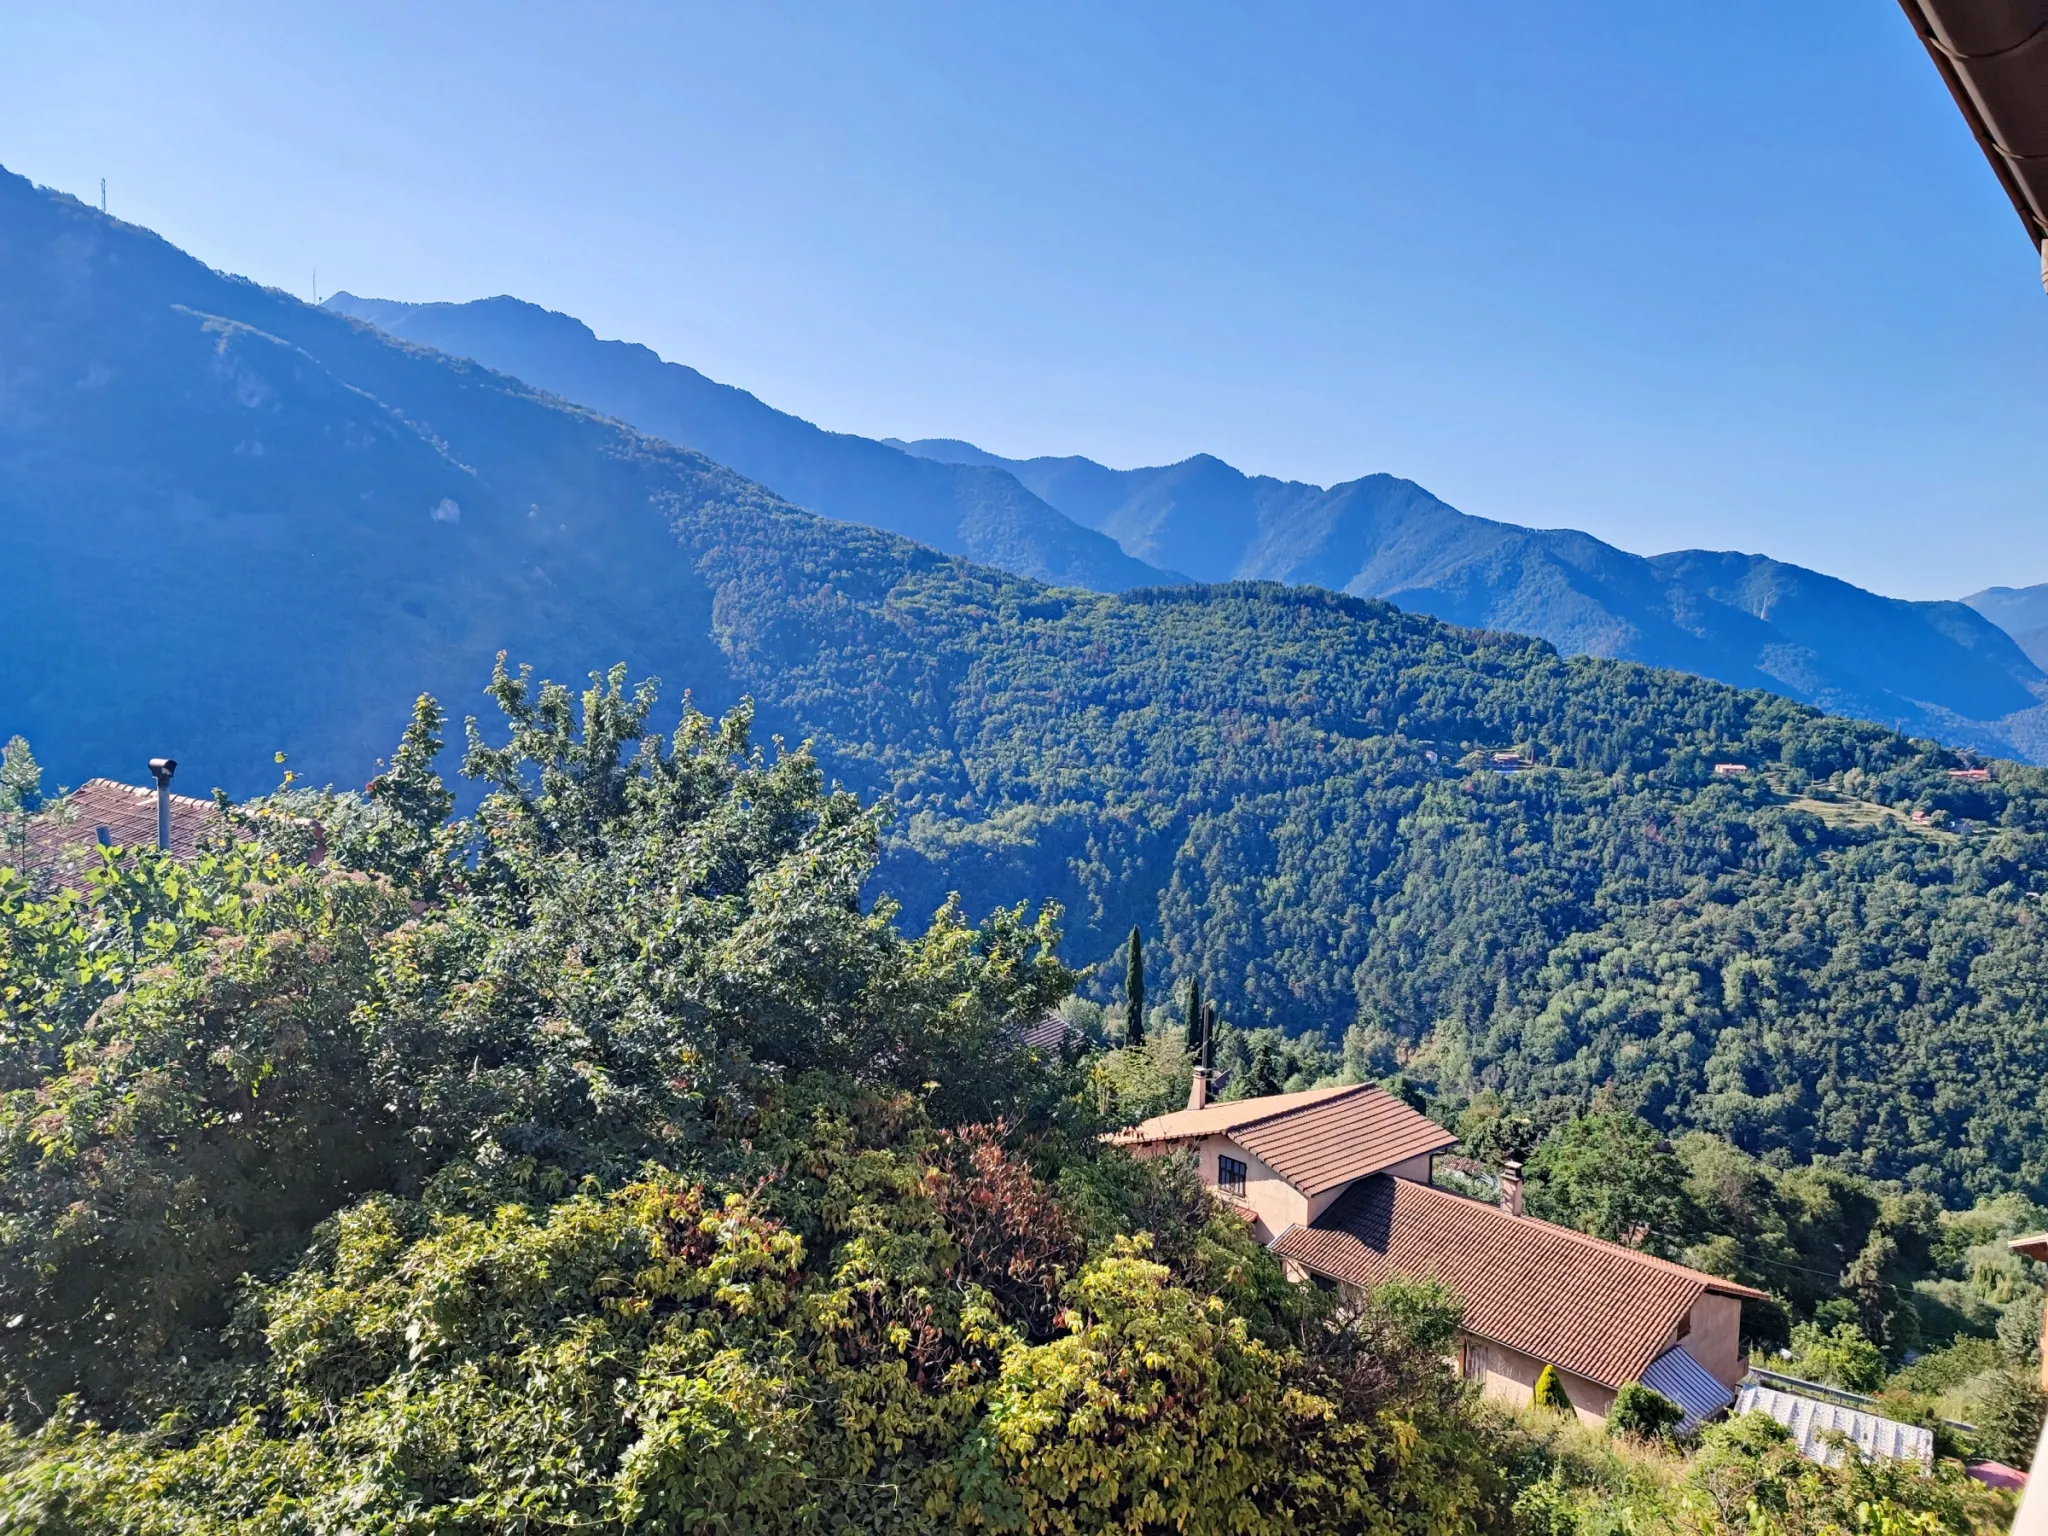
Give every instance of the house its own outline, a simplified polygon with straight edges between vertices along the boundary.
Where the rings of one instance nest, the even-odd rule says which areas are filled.
[[[1488,1396],[1527,1403],[1544,1364],[1552,1366],[1582,1420],[1603,1421],[1620,1387],[1638,1380],[1682,1407],[1688,1428],[1729,1407],[1747,1369],[1740,1343],[1742,1301],[1766,1299],[1749,1287],[1403,1176],[1383,1174],[1360,1180],[1310,1222],[1282,1234],[1271,1247],[1292,1270],[1359,1292],[1393,1276],[1438,1279],[1465,1305],[1458,1359],[1461,1375],[1480,1382]],[[1510,1180],[1510,1204],[1518,1204],[1515,1182]]]
[[[1291,1277],[1360,1292],[1394,1276],[1439,1279],[1465,1306],[1456,1359],[1460,1372],[1492,1396],[1527,1403],[1543,1365],[1552,1365],[1582,1419],[1603,1420],[1620,1386],[1639,1380],[1680,1405],[1693,1425],[1729,1407],[1746,1369],[1740,1345],[1741,1305],[1760,1291],[1527,1216],[1519,1210],[1519,1179],[1512,1165],[1505,1186],[1508,1209],[1433,1186],[1434,1157],[1455,1143],[1455,1137],[1395,1097],[1371,1086],[1339,1087],[1208,1104],[1204,1074],[1198,1071],[1190,1108],[1161,1115],[1108,1138],[1143,1158],[1186,1149],[1196,1154],[1202,1179],[1281,1259]]]
[[[1993,777],[1989,769],[1981,767],[1965,767],[1947,770],[1947,775],[1950,779],[1966,782],[1987,782]]]
[[[1203,1182],[1227,1204],[1244,1215],[1260,1241],[1270,1243],[1282,1232],[1312,1222],[1357,1180],[1387,1171],[1427,1183],[1435,1153],[1456,1143],[1455,1136],[1376,1086],[1354,1085],[1214,1103],[1204,1102],[1147,1120],[1108,1139],[1143,1159],[1189,1148],[1196,1152]],[[1198,1074],[1196,1099],[1205,1098],[1203,1078]]]
[[[1515,773],[1533,766],[1532,762],[1523,754],[1517,751],[1497,751],[1490,755],[1489,764],[1495,771],[1503,773]]]
[[[1746,776],[1750,772],[1748,764],[1737,762],[1721,762],[1713,765],[1713,771],[1716,776],[1729,777]]]

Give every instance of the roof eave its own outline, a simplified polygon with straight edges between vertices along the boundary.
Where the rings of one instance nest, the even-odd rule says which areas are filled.
[[[1990,58],[2002,59],[2033,42],[2040,31],[1981,57],[1954,50],[1943,39],[1953,17],[1962,17],[1959,0],[1899,0],[1905,12],[2028,233],[2032,245],[2048,259],[2048,158],[2001,143],[1986,110],[1999,117],[2021,117],[2026,109],[2018,94],[2048,94],[2048,50],[2034,50],[2041,61],[2030,70],[2012,71],[1983,67]]]

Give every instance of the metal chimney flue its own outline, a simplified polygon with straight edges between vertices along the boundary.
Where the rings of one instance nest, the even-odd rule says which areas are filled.
[[[169,851],[171,840],[170,786],[177,767],[176,759],[154,758],[149,761],[148,766],[157,786],[157,816],[158,826],[157,845],[160,850]]]

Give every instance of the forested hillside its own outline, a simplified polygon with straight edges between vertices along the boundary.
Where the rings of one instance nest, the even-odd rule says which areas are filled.
[[[1655,1412],[1613,1423],[1648,1437],[1613,1446],[1551,1416],[1482,1406],[1450,1368],[1459,1299],[1426,1279],[1395,1279],[1345,1302],[1293,1283],[1178,1157],[1138,1164],[1096,1135],[1124,1106],[1115,1080],[1145,1053],[1028,1049],[1021,1031],[1067,988],[1050,914],[1006,911],[972,927],[948,911],[912,940],[862,897],[884,817],[827,786],[808,754],[754,751],[745,712],[655,732],[654,695],[613,672],[578,698],[501,672],[461,767],[490,788],[475,819],[450,823],[430,700],[363,796],[292,793],[239,810],[195,863],[95,847],[84,887],[47,895],[0,868],[0,1294],[0,1526],[130,1536],[239,1531],[1195,1532],[1551,1536],[1608,1522],[1653,1536],[1847,1529],[1973,1536],[2003,1528],[2011,1503],[1943,1465],[1802,1465],[1783,1430],[1755,1418],[1707,1430],[1695,1458],[1659,1439]],[[1900,1318],[1886,1260],[1925,1232],[1929,1211],[1835,1175],[1777,1178],[1724,1155],[1679,1168],[1640,1120],[1576,1117],[1538,1149],[1534,1189],[1563,1219],[1636,1218],[1647,1175],[1659,1245],[1696,1185],[1734,1267],[1795,1255],[1814,1269],[1863,1242],[1836,1298],[1796,1297],[1802,1360],[1883,1369],[1875,1347],[1826,1309]],[[2031,1382],[1998,1359],[1981,1339],[1941,1356],[2013,1400],[1975,1443],[2002,1454],[2039,1414]],[[307,865],[316,813],[325,857]]]
[[[1972,780],[1944,750],[1757,693],[1438,622],[1325,590],[1248,584],[1095,594],[1047,588],[795,508],[726,470],[485,372],[209,271],[150,236],[11,178],[0,182],[0,337],[15,363],[0,429],[0,549],[15,584],[0,617],[0,734],[23,732],[64,783],[174,752],[185,788],[264,789],[278,748],[315,782],[367,779],[423,686],[466,713],[500,648],[558,678],[617,661],[711,707],[752,695],[760,731],[813,742],[825,774],[896,804],[878,875],[916,930],[952,890],[972,916],[1029,899],[1063,903],[1070,961],[1096,962],[1138,924],[1160,955],[1159,996],[1197,973],[1233,1018],[1317,1034],[1447,1087],[1581,1095],[1605,1084],[1667,1128],[1715,1128],[1750,1151],[1819,1156],[1954,1194],[2048,1181],[2048,1144],[2033,1088],[2048,1069],[2048,981],[2040,946],[2048,788],[2040,771],[2001,764]]]

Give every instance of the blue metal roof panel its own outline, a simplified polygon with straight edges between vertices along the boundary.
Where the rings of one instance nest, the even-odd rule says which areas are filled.
[[[1713,1376],[1681,1346],[1673,1346],[1644,1369],[1640,1378],[1641,1383],[1685,1410],[1686,1417],[1679,1427],[1681,1433],[1690,1432],[1731,1405],[1736,1399],[1736,1394]]]

